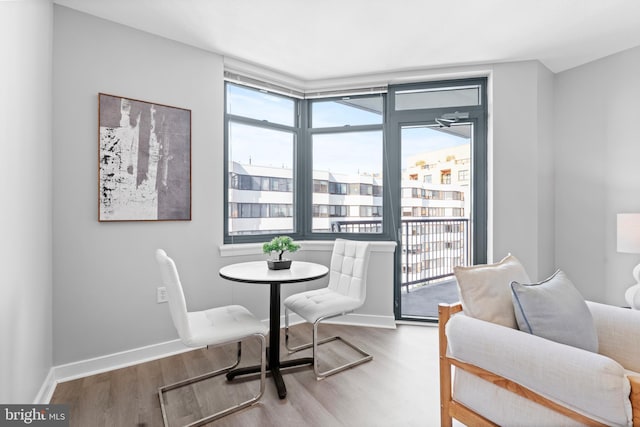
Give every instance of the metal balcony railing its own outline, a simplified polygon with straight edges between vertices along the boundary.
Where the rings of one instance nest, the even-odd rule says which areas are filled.
[[[470,259],[469,232],[469,218],[421,218],[419,219],[402,219],[401,224],[401,239],[402,261],[401,284],[409,292],[411,287],[445,280],[453,276],[453,267],[459,265],[468,265]],[[353,233],[380,233],[382,229],[382,220],[372,220],[368,221],[337,221],[331,224],[334,232]]]

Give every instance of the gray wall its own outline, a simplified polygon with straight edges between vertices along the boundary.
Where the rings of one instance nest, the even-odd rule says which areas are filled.
[[[640,127],[637,122],[640,115],[640,46],[559,74],[556,78],[555,105],[556,175],[556,263],[565,270],[587,298],[614,304],[624,304],[624,290],[634,282],[630,271],[640,260],[640,255],[616,253],[616,213],[640,212]]]
[[[0,282],[0,403],[29,403],[34,401],[52,364],[51,309],[52,270],[51,177],[51,66],[52,4],[47,0],[25,2],[0,2],[0,51],[3,59],[0,70],[0,144],[3,150],[0,159],[0,253],[2,277]]]
[[[537,247],[538,255],[537,278],[542,279],[547,277],[556,269],[555,254],[555,163],[553,130],[554,116],[554,103],[555,75],[542,65],[538,63],[538,84],[537,107],[538,137],[537,175],[538,179],[537,233],[538,241]]]
[[[230,285],[215,279],[219,262],[217,244],[222,241],[222,170],[223,71],[221,57],[61,7],[56,6],[54,34],[54,148],[53,161],[54,201],[53,205],[54,243],[53,268],[54,290],[54,364],[61,364],[169,340],[176,337],[166,304],[155,304],[155,294],[159,281],[153,251],[160,246],[176,259],[185,284],[199,284],[188,289],[188,301],[194,310],[210,304],[227,304],[233,302]],[[97,223],[97,96],[99,92],[165,104],[192,110],[192,222],[151,222]]]
[[[491,150],[490,215],[492,219],[491,246],[495,262],[510,252],[522,261],[532,279],[544,278],[553,272],[554,257],[553,238],[553,167],[552,138],[549,130],[552,125],[550,111],[553,107],[551,102],[553,91],[552,73],[538,62],[531,61],[496,65],[493,70],[493,115],[490,119],[493,123],[493,139]]]

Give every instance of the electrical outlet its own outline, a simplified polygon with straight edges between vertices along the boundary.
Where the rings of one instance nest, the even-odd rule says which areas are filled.
[[[156,295],[157,299],[157,303],[163,303],[167,302],[167,292],[166,287],[158,287],[157,290]]]

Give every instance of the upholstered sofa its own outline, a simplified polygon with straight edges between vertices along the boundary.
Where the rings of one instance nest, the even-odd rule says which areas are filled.
[[[468,315],[460,303],[451,305],[441,304],[439,313],[441,426],[452,426],[452,418],[470,426],[572,426],[581,425],[604,426],[640,426],[640,311],[585,301],[597,336],[597,352],[558,342],[502,324]],[[570,326],[557,328],[571,334]]]

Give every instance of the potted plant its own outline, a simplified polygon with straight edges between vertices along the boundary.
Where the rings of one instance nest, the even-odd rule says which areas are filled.
[[[277,259],[271,259],[267,260],[269,269],[275,270],[286,269],[290,268],[292,260],[288,259],[283,259],[283,254],[287,251],[292,253],[296,251],[300,248],[300,245],[295,243],[291,237],[287,236],[279,236],[273,238],[270,242],[263,243],[263,252],[267,254],[278,253]]]

